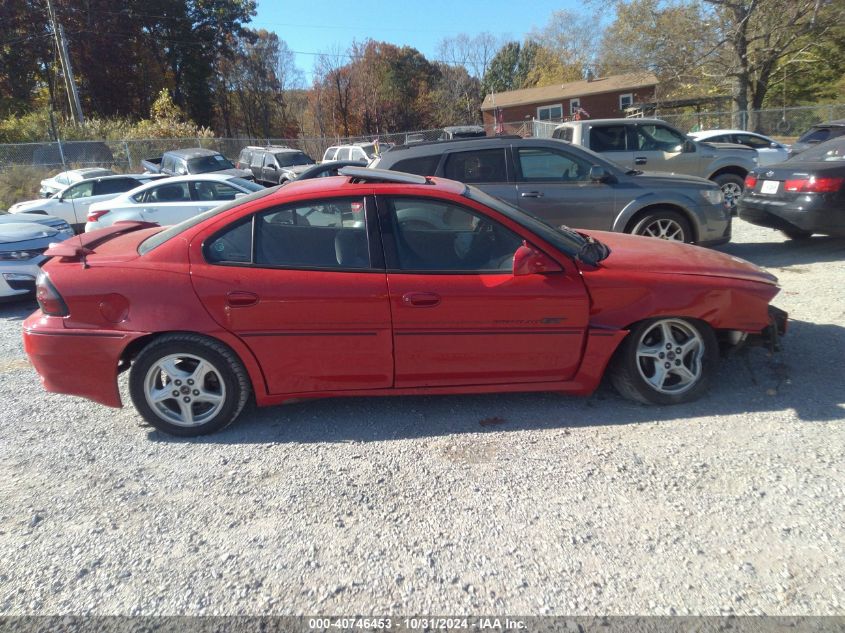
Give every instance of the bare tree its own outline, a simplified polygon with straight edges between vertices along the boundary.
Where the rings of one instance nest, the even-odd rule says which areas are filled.
[[[504,39],[486,31],[472,37],[464,33],[441,40],[437,48],[438,61],[452,66],[457,65],[463,66],[471,76],[479,79],[483,77],[487,70],[492,59],[504,43]]]

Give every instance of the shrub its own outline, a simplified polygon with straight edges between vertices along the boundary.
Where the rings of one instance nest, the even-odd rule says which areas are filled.
[[[27,166],[12,166],[0,172],[0,209],[5,210],[16,202],[37,198],[41,180],[50,176],[52,172],[46,169]]]

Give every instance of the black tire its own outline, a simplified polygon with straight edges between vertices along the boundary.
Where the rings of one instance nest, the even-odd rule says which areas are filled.
[[[633,327],[618,349],[611,364],[609,373],[612,384],[624,398],[646,404],[670,405],[690,402],[699,398],[707,391],[719,362],[719,346],[714,332],[707,324],[697,320],[673,317],[644,320]],[[658,390],[643,376],[650,368],[644,363],[651,359],[639,359],[638,351],[642,338],[666,321],[681,324],[697,333],[700,338],[700,355],[697,360],[700,364],[700,371],[698,379],[683,390],[674,393]],[[654,363],[661,362],[676,363],[677,357],[665,357],[659,361],[654,358]],[[695,360],[685,357],[680,360],[687,366],[687,360]],[[674,367],[670,367],[666,372],[674,371]]]
[[[157,429],[170,435],[190,437],[208,434],[228,426],[240,415],[251,393],[251,386],[247,373],[240,360],[229,348],[217,341],[196,334],[173,334],[160,337],[142,349],[133,362],[129,377],[129,389],[134,406],[144,419]],[[152,407],[146,396],[148,374],[154,366],[167,357],[181,354],[208,362],[214,371],[209,371],[202,380],[210,382],[222,395],[220,408],[208,419],[191,426],[180,425],[168,419],[166,411],[171,410],[172,417],[178,416],[177,407],[185,413],[178,401],[183,397],[169,398],[161,404],[161,413]],[[205,403],[196,400],[187,406],[201,418]],[[187,386],[176,387],[174,379],[164,385],[174,384],[174,392]],[[191,359],[183,361],[189,373]],[[183,392],[190,399],[197,391],[191,393]]]
[[[733,214],[736,208],[736,201],[744,190],[745,183],[744,178],[738,175],[730,173],[725,173],[712,178],[712,181],[719,186],[725,196],[727,206],[731,209]],[[729,189],[735,191],[738,187],[738,194],[728,192]],[[728,200],[729,194],[733,200]]]
[[[792,240],[804,240],[810,238],[813,234],[812,232],[799,229],[797,227],[793,228],[780,229],[782,233]]]
[[[688,220],[680,213],[673,210],[656,208],[647,211],[637,219],[631,228],[630,233],[637,235],[645,235],[662,239],[669,239],[671,238],[653,235],[655,225],[666,226],[667,221],[673,223],[681,233],[680,238],[676,241],[682,241],[686,243],[691,243],[694,239],[692,228]]]

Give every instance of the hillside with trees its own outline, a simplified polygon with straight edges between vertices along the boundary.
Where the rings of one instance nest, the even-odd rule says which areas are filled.
[[[172,107],[172,120],[197,133],[260,138],[377,134],[480,121],[480,105],[486,93],[578,80],[588,72],[603,75],[647,69],[659,76],[661,99],[728,94],[735,111],[807,103],[845,101],[845,28],[842,24],[845,0],[591,0],[582,12],[557,11],[520,41],[506,41],[490,33],[462,34],[442,40],[432,60],[413,47],[374,40],[353,40],[346,49],[318,51],[312,82],[307,85],[283,34],[250,28],[256,9],[255,0],[130,0],[117,4],[103,0],[53,0],[55,12],[64,29],[86,123],[73,125],[45,0],[5,0],[0,6],[0,142],[46,140],[52,135],[51,111],[65,138],[128,138],[160,119],[153,106],[165,93]]]

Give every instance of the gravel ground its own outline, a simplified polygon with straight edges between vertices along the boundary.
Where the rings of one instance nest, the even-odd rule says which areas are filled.
[[[725,359],[711,394],[694,404],[655,409],[623,401],[607,386],[586,400],[550,394],[342,399],[306,402],[248,412],[233,428],[199,440],[176,440],[145,427],[132,409],[113,410],[76,398],[45,393],[24,356],[19,326],[32,304],[0,307],[0,614],[321,614],[546,613],[565,614],[845,614],[845,526],[845,410],[845,240],[818,237],[803,245],[784,241],[778,233],[736,222],[734,243],[721,249],[767,267],[780,277],[783,290],[775,302],[793,318],[783,352],[773,357],[760,348]]]

